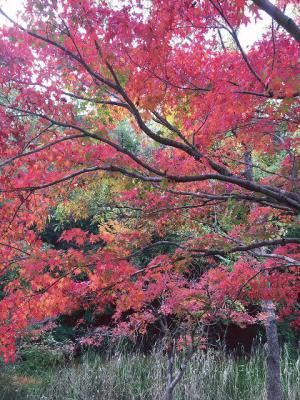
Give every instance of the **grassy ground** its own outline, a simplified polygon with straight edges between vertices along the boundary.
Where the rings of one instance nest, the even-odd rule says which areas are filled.
[[[161,399],[164,392],[166,360],[162,354],[156,353],[150,356],[134,355],[116,355],[107,360],[103,360],[97,354],[88,353],[81,360],[76,362],[62,363],[57,354],[50,354],[32,349],[26,360],[21,361],[13,366],[2,367],[0,382],[0,400],[155,400]],[[265,400],[264,384],[265,374],[262,349],[249,358],[234,360],[215,352],[202,353],[196,354],[189,366],[181,382],[177,387],[174,396],[176,400]],[[295,353],[282,349],[282,374],[285,396],[285,400],[299,400],[300,386],[300,360]]]

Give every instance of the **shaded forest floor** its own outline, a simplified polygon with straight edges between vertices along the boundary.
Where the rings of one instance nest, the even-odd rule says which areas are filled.
[[[88,352],[79,360],[64,361],[58,354],[45,348],[31,348],[15,365],[1,366],[0,391],[0,400],[7,400],[110,400],[157,400],[162,399],[166,380],[166,360],[163,354],[157,352],[147,356],[134,354],[118,354],[104,359],[95,353]],[[179,400],[216,400],[265,400],[264,384],[265,374],[263,349],[254,352],[251,357],[242,357],[234,359],[219,352],[211,351],[196,354],[189,366],[181,382],[176,388],[174,399]],[[300,386],[300,359],[298,353],[285,347],[282,351],[282,374],[285,398],[289,400],[299,400]]]

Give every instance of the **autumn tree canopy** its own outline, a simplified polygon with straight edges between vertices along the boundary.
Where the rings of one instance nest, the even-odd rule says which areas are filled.
[[[85,0],[28,0],[16,21],[0,10],[7,23],[1,29],[0,56],[0,81],[1,155],[0,164],[1,270],[3,293],[0,305],[0,350],[7,360],[14,357],[16,339],[24,335],[35,322],[93,303],[95,312],[100,312],[109,304],[115,305],[114,334],[143,331],[147,325],[163,315],[173,314],[186,323],[226,317],[240,324],[250,323],[257,319],[247,313],[247,303],[270,299],[276,303],[281,319],[293,314],[292,324],[300,326],[296,308],[299,281],[300,249],[299,221],[300,117],[300,13],[298,0],[278,0],[274,6],[267,0],[237,1],[209,0],[131,0],[112,2]],[[85,217],[90,207],[95,206],[99,192],[104,186],[108,188],[101,208],[109,211],[96,234],[76,228],[64,231],[59,240],[74,244],[65,249],[46,246],[40,237],[52,211],[57,210],[70,217]],[[254,23],[267,13],[273,19],[259,40],[246,49],[238,37],[240,28]],[[145,266],[138,265],[135,258],[148,248],[164,249]],[[191,263],[205,265],[196,277],[190,274]],[[158,298],[159,305],[154,311],[151,305]],[[127,320],[121,317],[130,310]]]

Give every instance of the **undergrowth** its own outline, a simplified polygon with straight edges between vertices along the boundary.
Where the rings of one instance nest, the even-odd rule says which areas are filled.
[[[87,352],[80,360],[65,361],[57,354],[47,353],[46,349],[32,349],[16,365],[2,366],[0,400],[142,400],[157,400],[162,399],[166,380],[166,359],[162,353],[156,352],[151,355],[129,354],[115,354],[105,359],[96,353]],[[265,399],[265,370],[263,349],[259,349],[249,357],[231,358],[219,352],[211,351],[196,354],[189,365],[183,378],[176,388],[174,396],[174,400],[261,400]],[[299,400],[300,386],[300,378],[299,374],[300,360],[296,354],[284,348],[282,352],[282,376],[285,400]]]

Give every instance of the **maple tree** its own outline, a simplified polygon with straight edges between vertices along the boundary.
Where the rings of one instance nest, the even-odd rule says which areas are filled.
[[[267,1],[195,1],[185,0],[119,1],[117,5],[92,0],[72,1],[28,0],[17,22],[1,11],[8,23],[1,28],[0,56],[1,172],[0,178],[1,218],[1,273],[5,282],[0,307],[1,333],[0,348],[6,360],[14,358],[16,340],[27,332],[35,322],[93,304],[97,313],[110,304],[114,305],[115,335],[142,331],[161,316],[174,315],[192,325],[196,322],[206,323],[216,318],[227,318],[242,325],[266,319],[264,312],[254,318],[246,311],[249,303],[273,302],[281,319],[293,314],[292,325],[300,327],[297,312],[300,254],[299,221],[300,200],[299,189],[300,36],[299,2],[280,0],[274,5]],[[76,228],[65,231],[60,240],[74,245],[57,249],[45,245],[40,236],[51,210],[59,208],[63,214],[80,217],[97,202],[97,196],[104,186],[108,188],[101,208],[109,211],[96,234]],[[274,19],[261,38],[245,51],[239,37],[239,28],[259,19],[264,11]],[[154,248],[169,249],[141,267],[136,261],[136,256]],[[206,258],[205,268],[194,278],[191,273],[191,264]],[[294,18],[288,18],[283,10],[292,7]],[[160,306],[153,312],[152,303],[158,299]]]

